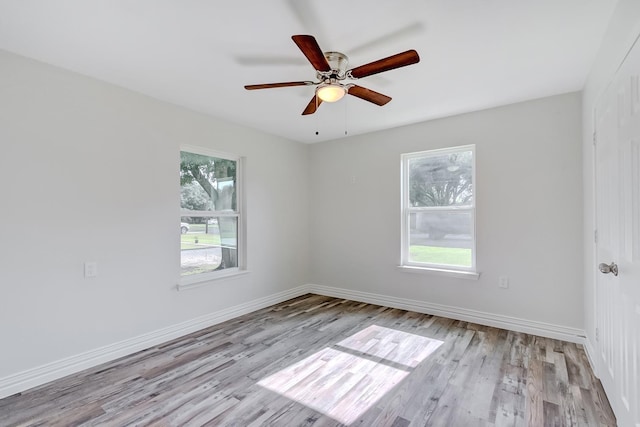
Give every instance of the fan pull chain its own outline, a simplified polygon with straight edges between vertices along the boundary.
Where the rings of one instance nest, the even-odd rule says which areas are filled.
[[[348,118],[348,110],[347,106],[348,102],[347,103],[348,99],[344,99],[345,102],[343,103],[345,104],[344,111],[344,135],[347,136],[348,134],[347,128]]]
[[[318,103],[318,98],[316,95],[315,100],[316,108],[316,112],[314,115],[314,119],[316,123],[316,133],[315,131],[316,136],[319,135],[318,116],[317,111],[318,113],[319,101]]]

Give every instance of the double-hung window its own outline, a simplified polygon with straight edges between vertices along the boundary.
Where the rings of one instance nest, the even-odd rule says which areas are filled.
[[[226,154],[212,152],[196,147],[183,147],[180,153],[180,176],[181,192],[180,196],[181,270],[181,284],[187,284],[229,275],[239,271],[243,265],[243,226],[241,188],[241,158]]]
[[[449,271],[475,272],[475,189],[474,185],[475,173],[475,146],[470,145],[459,147],[402,154],[402,266]]]

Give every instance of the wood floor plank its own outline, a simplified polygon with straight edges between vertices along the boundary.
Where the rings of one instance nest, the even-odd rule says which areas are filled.
[[[312,426],[316,427],[369,426],[615,426],[615,419],[601,385],[592,372],[582,347],[574,344],[435,316],[358,302],[309,294],[242,316],[137,353],[0,400],[0,426],[10,426],[218,426]]]
[[[527,395],[526,416],[527,424],[533,426],[543,425],[543,362],[537,359],[532,359],[530,362],[528,367],[526,380],[527,384]]]

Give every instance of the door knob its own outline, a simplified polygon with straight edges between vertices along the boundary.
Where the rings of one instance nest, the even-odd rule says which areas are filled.
[[[608,265],[604,263],[599,264],[599,270],[604,274],[612,273],[615,276],[619,275],[618,274],[618,267],[614,262],[610,262],[612,263]]]

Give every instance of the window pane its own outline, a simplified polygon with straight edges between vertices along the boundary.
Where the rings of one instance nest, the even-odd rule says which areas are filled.
[[[236,161],[181,151],[180,175],[181,189],[181,209],[184,214],[193,211],[236,211],[236,171],[237,165]]]
[[[471,212],[465,211],[436,211],[411,213],[409,217],[409,262],[464,267],[472,267],[473,226]]]
[[[453,153],[432,155],[409,159],[409,205],[415,207],[452,206],[471,206],[473,194],[472,181],[472,150]]]
[[[200,217],[196,218],[181,217],[181,275],[184,276],[221,270],[238,266],[237,251],[237,217]]]

